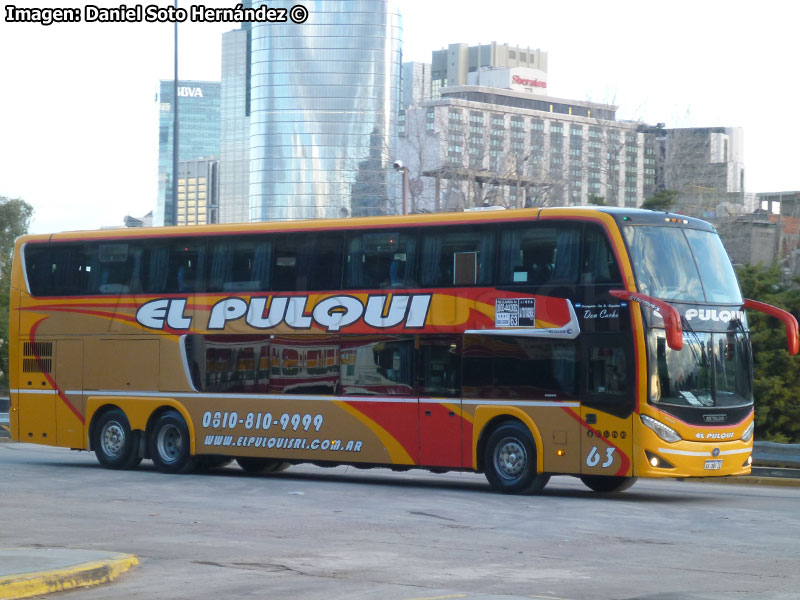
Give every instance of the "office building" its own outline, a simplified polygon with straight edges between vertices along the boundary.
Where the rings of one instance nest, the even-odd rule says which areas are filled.
[[[581,205],[601,201],[608,205],[634,207],[656,191],[656,137],[636,124],[616,121],[616,106],[563,99],[506,89],[477,86],[459,86],[444,89],[440,99],[427,101],[406,109],[401,116],[399,156],[409,168],[409,204],[417,211],[458,210],[494,204],[510,208],[536,206]]]
[[[764,192],[756,194],[756,204],[763,210],[770,214],[780,214],[784,216],[800,217],[800,191],[785,191],[781,192]]]
[[[176,210],[176,225],[198,225],[218,223],[218,191],[219,187],[218,168],[218,160],[214,158],[201,158],[188,161],[180,161],[178,167],[178,180]]]
[[[252,23],[250,57],[249,214],[251,221],[338,217],[344,214],[383,214],[397,211],[397,176],[392,167],[395,151],[398,107],[400,102],[400,55],[401,33],[399,14],[389,0],[317,0],[310,9],[309,19],[303,24]],[[294,0],[268,1],[269,8],[292,8]],[[223,213],[227,214],[228,194],[222,195]],[[227,167],[223,156],[222,170]]]
[[[249,23],[244,23],[241,28],[223,34],[222,41],[220,132],[220,152],[219,189],[220,193],[219,214],[219,221],[223,223],[250,222],[249,183],[250,161],[250,67],[251,33]]]
[[[402,108],[430,99],[431,89],[431,64],[419,62],[404,62],[402,65],[402,81],[401,104]]]
[[[657,143],[659,188],[677,190],[680,194],[675,208],[687,214],[703,218],[714,219],[721,205],[728,204],[745,207],[744,137],[742,128],[730,127],[663,128],[648,128],[647,131],[655,134]],[[723,212],[731,212],[725,208]]]
[[[178,153],[180,160],[192,160],[202,157],[215,157],[219,155],[220,145],[220,82],[179,80],[178,89],[178,134],[179,147]],[[176,207],[172,197],[173,137],[173,80],[161,80],[156,99],[159,109],[158,195],[154,221],[156,226],[177,224]]]
[[[521,68],[537,71],[539,76],[533,78],[544,84],[536,86],[538,93],[546,93],[547,53],[538,49],[532,49],[528,47],[513,46],[493,42],[483,45],[472,46],[462,43],[450,44],[447,49],[432,52],[431,73],[431,99],[441,98],[441,89],[447,87],[463,86],[468,84],[487,85],[488,83],[475,80],[470,81],[470,75],[484,70]]]

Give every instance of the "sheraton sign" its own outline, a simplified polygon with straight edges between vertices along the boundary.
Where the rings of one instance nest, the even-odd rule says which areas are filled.
[[[512,83],[529,87],[535,87],[546,88],[548,82],[537,79],[529,79],[521,77],[517,75],[512,75]]]

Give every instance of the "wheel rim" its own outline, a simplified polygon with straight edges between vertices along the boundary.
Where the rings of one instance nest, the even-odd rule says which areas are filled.
[[[112,458],[117,458],[122,454],[125,444],[125,430],[119,422],[111,421],[104,425],[101,431],[100,440],[101,448],[104,454]]]
[[[506,479],[517,479],[526,469],[528,462],[527,452],[523,444],[518,440],[514,438],[505,438],[497,445],[494,457],[494,463],[497,473],[502,477]]]
[[[173,463],[177,461],[181,455],[183,444],[183,437],[179,429],[173,425],[165,425],[159,430],[157,438],[157,448],[159,456],[164,463]]]

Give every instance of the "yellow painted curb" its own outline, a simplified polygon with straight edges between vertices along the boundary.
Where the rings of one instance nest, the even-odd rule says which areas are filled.
[[[119,557],[106,560],[88,562],[73,566],[68,568],[26,573],[0,577],[0,600],[8,600],[28,597],[105,583],[114,579],[134,566],[138,565],[138,558],[133,555],[119,555]]]

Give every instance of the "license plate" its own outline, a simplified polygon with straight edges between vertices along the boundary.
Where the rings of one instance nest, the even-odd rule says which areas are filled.
[[[722,460],[706,460],[704,470],[720,470],[722,466]]]

